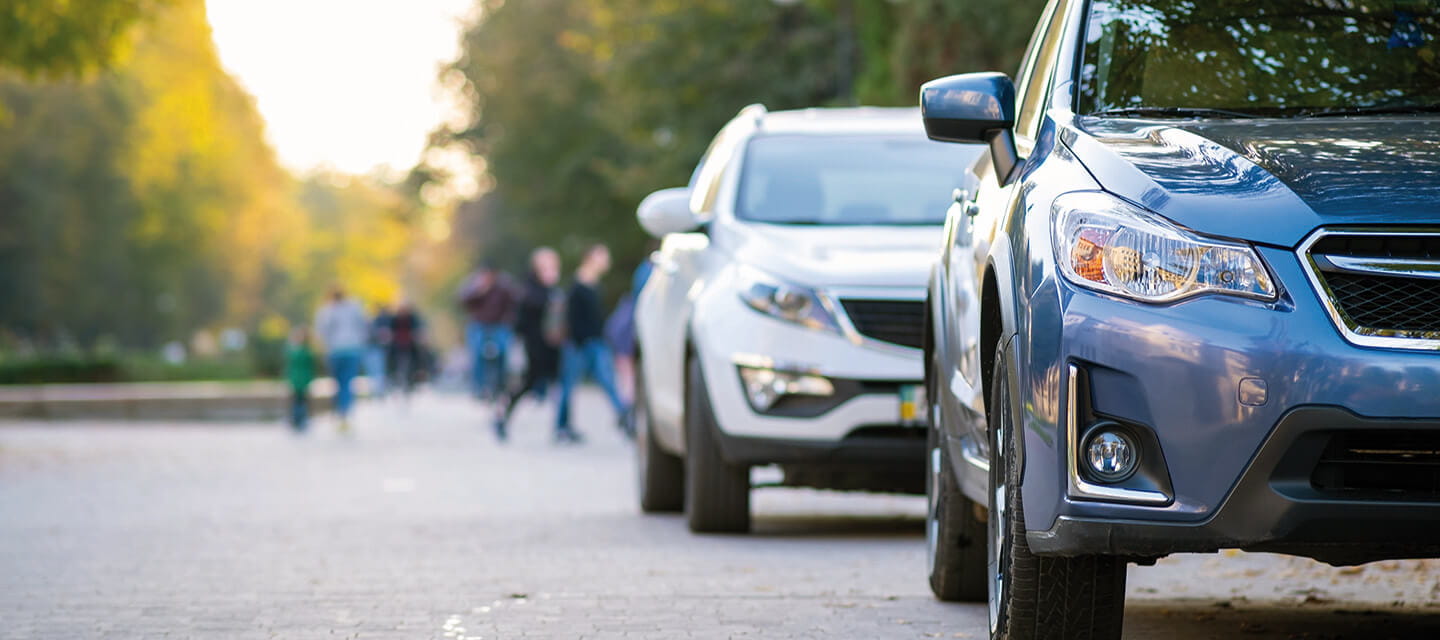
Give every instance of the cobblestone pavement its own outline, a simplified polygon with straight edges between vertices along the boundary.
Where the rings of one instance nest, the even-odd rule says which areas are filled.
[[[548,412],[529,404],[517,415],[516,436],[505,448],[492,442],[479,407],[459,397],[423,396],[410,406],[369,404],[351,437],[338,437],[323,419],[311,435],[297,439],[276,425],[193,425],[10,423],[0,427],[0,637],[7,638],[723,638],[980,638],[985,636],[984,606],[939,604],[930,597],[923,578],[922,498],[769,489],[756,492],[757,533],[747,536],[692,536],[678,517],[641,517],[634,505],[629,453],[598,396],[584,395],[578,408],[589,440],[584,447],[556,448],[548,442]],[[1440,609],[1431,609],[1438,572],[1425,563],[1392,563],[1342,571],[1275,556],[1234,554],[1177,558],[1132,571],[1128,638],[1440,638]]]

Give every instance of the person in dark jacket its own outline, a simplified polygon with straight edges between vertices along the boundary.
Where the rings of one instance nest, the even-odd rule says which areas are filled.
[[[460,301],[468,317],[466,337],[471,356],[474,394],[483,400],[497,399],[505,385],[507,377],[507,359],[509,345],[513,337],[512,327],[517,299],[514,285],[507,276],[487,262],[467,279],[461,290]]]
[[[540,247],[531,253],[531,271],[518,306],[515,328],[525,349],[527,366],[522,383],[498,403],[494,426],[497,438],[503,442],[507,437],[507,424],[516,405],[523,396],[532,392],[543,399],[549,386],[559,376],[560,346],[564,339],[563,331],[556,331],[556,319],[564,314],[564,294],[557,286],[560,277],[561,263],[558,253],[550,247]]]
[[[422,341],[424,329],[424,322],[412,303],[403,299],[390,317],[388,328],[389,340],[387,357],[395,383],[407,397],[413,392],[415,385],[421,376],[423,365]]]
[[[379,306],[371,322],[371,330],[368,344],[363,357],[363,371],[369,383],[369,395],[373,397],[384,397],[388,386],[388,373],[390,369],[388,358],[390,347],[390,327],[392,316],[390,309],[384,306]]]
[[[648,255],[632,274],[632,288],[620,299],[605,325],[604,332],[607,341],[614,354],[614,364],[617,389],[626,401],[634,406],[636,399],[636,339],[635,314],[640,292],[653,270],[653,266]]]
[[[600,291],[600,279],[610,267],[610,256],[607,246],[596,244],[586,251],[576,272],[576,280],[566,299],[567,339],[562,351],[561,370],[561,395],[558,406],[555,437],[557,441],[578,443],[581,439],[570,421],[570,406],[575,386],[587,374],[593,377],[606,393],[619,418],[619,426],[627,436],[633,433],[630,417],[630,410],[615,388],[612,353],[603,336],[604,315]]]

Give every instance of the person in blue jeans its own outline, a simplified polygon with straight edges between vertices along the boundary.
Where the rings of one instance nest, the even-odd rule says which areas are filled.
[[[555,438],[558,443],[579,443],[582,439],[571,423],[571,402],[576,385],[588,374],[599,384],[607,395],[617,415],[620,428],[628,437],[633,437],[630,408],[622,399],[615,386],[612,352],[603,335],[604,316],[600,295],[600,279],[610,267],[610,255],[607,247],[598,244],[590,247],[583,256],[575,276],[576,280],[566,300],[567,340],[562,350],[561,375],[561,392],[557,413]]]
[[[499,398],[507,385],[507,369],[508,349],[513,337],[513,327],[519,294],[510,279],[491,264],[486,263],[468,278],[461,290],[460,302],[468,317],[466,328],[466,340],[471,358],[473,391],[477,398],[484,400]]]
[[[346,433],[350,428],[349,418],[354,398],[352,387],[353,380],[358,375],[369,338],[371,325],[360,303],[348,297],[342,289],[337,287],[331,292],[329,301],[317,311],[314,323],[316,336],[324,343],[330,372],[336,384],[334,406],[339,418],[339,432]]]

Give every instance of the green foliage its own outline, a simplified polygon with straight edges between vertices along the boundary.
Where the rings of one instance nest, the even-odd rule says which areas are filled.
[[[65,383],[116,382],[122,379],[119,363],[114,358],[55,355],[46,357],[0,360],[0,385],[15,384]]]
[[[135,23],[171,2],[171,0],[7,0],[0,7],[0,66],[19,70],[29,75],[57,76],[79,74],[109,65],[125,50]]]
[[[261,377],[273,378],[278,375],[277,365],[260,361],[248,354],[242,353],[218,357],[191,359],[179,364],[172,364],[152,355],[134,354],[96,356],[77,354],[0,359],[0,385],[31,384],[143,382],[212,381],[246,380]]]
[[[173,364],[153,356],[131,356],[120,361],[120,381],[129,382],[231,381],[254,379],[258,377],[278,377],[278,370],[263,371],[251,353],[239,353],[219,357],[193,358],[179,364]]]
[[[1045,4],[1043,0],[904,0],[894,3],[896,26],[890,48],[867,58],[867,65],[879,65],[882,57],[890,65],[895,96],[905,98],[903,104],[913,104],[923,83],[939,76],[977,71],[1001,71],[1013,75],[1020,69],[1020,61]]]
[[[299,182],[281,168],[264,139],[263,123],[251,99],[222,69],[211,42],[202,0],[167,0],[136,29],[134,50],[113,68],[86,78],[32,79],[13,72],[0,72],[0,205],[0,341],[0,353],[9,344],[30,345],[42,351],[68,345],[84,348],[106,341],[132,348],[152,348],[174,339],[188,344],[195,332],[235,326],[271,338],[283,335],[291,322],[306,321],[323,291],[338,281],[373,303],[398,298],[407,254],[414,246],[415,199],[381,180],[317,174]]]
[[[0,241],[0,269],[8,275],[0,286],[0,326],[22,337],[51,343],[75,340],[85,345],[107,335],[125,344],[154,344],[253,310],[262,265],[274,259],[273,238],[287,226],[284,199],[291,186],[263,140],[261,121],[249,97],[224,73],[211,45],[202,3],[191,0],[158,14],[142,31],[133,55],[114,69],[85,80],[27,81],[14,75],[0,76],[0,108],[9,113],[0,127],[0,224],[8,231]]]

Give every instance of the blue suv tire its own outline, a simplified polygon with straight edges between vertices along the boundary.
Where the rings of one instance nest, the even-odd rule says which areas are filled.
[[[1042,557],[1032,554],[1027,542],[1021,486],[1022,468],[1017,462],[1017,439],[1021,437],[1016,428],[1003,348],[996,355],[988,415],[991,451],[1002,453],[990,457],[989,546],[989,595],[991,640],[1119,640],[1122,632],[1127,562],[1121,558],[1106,556]]]

